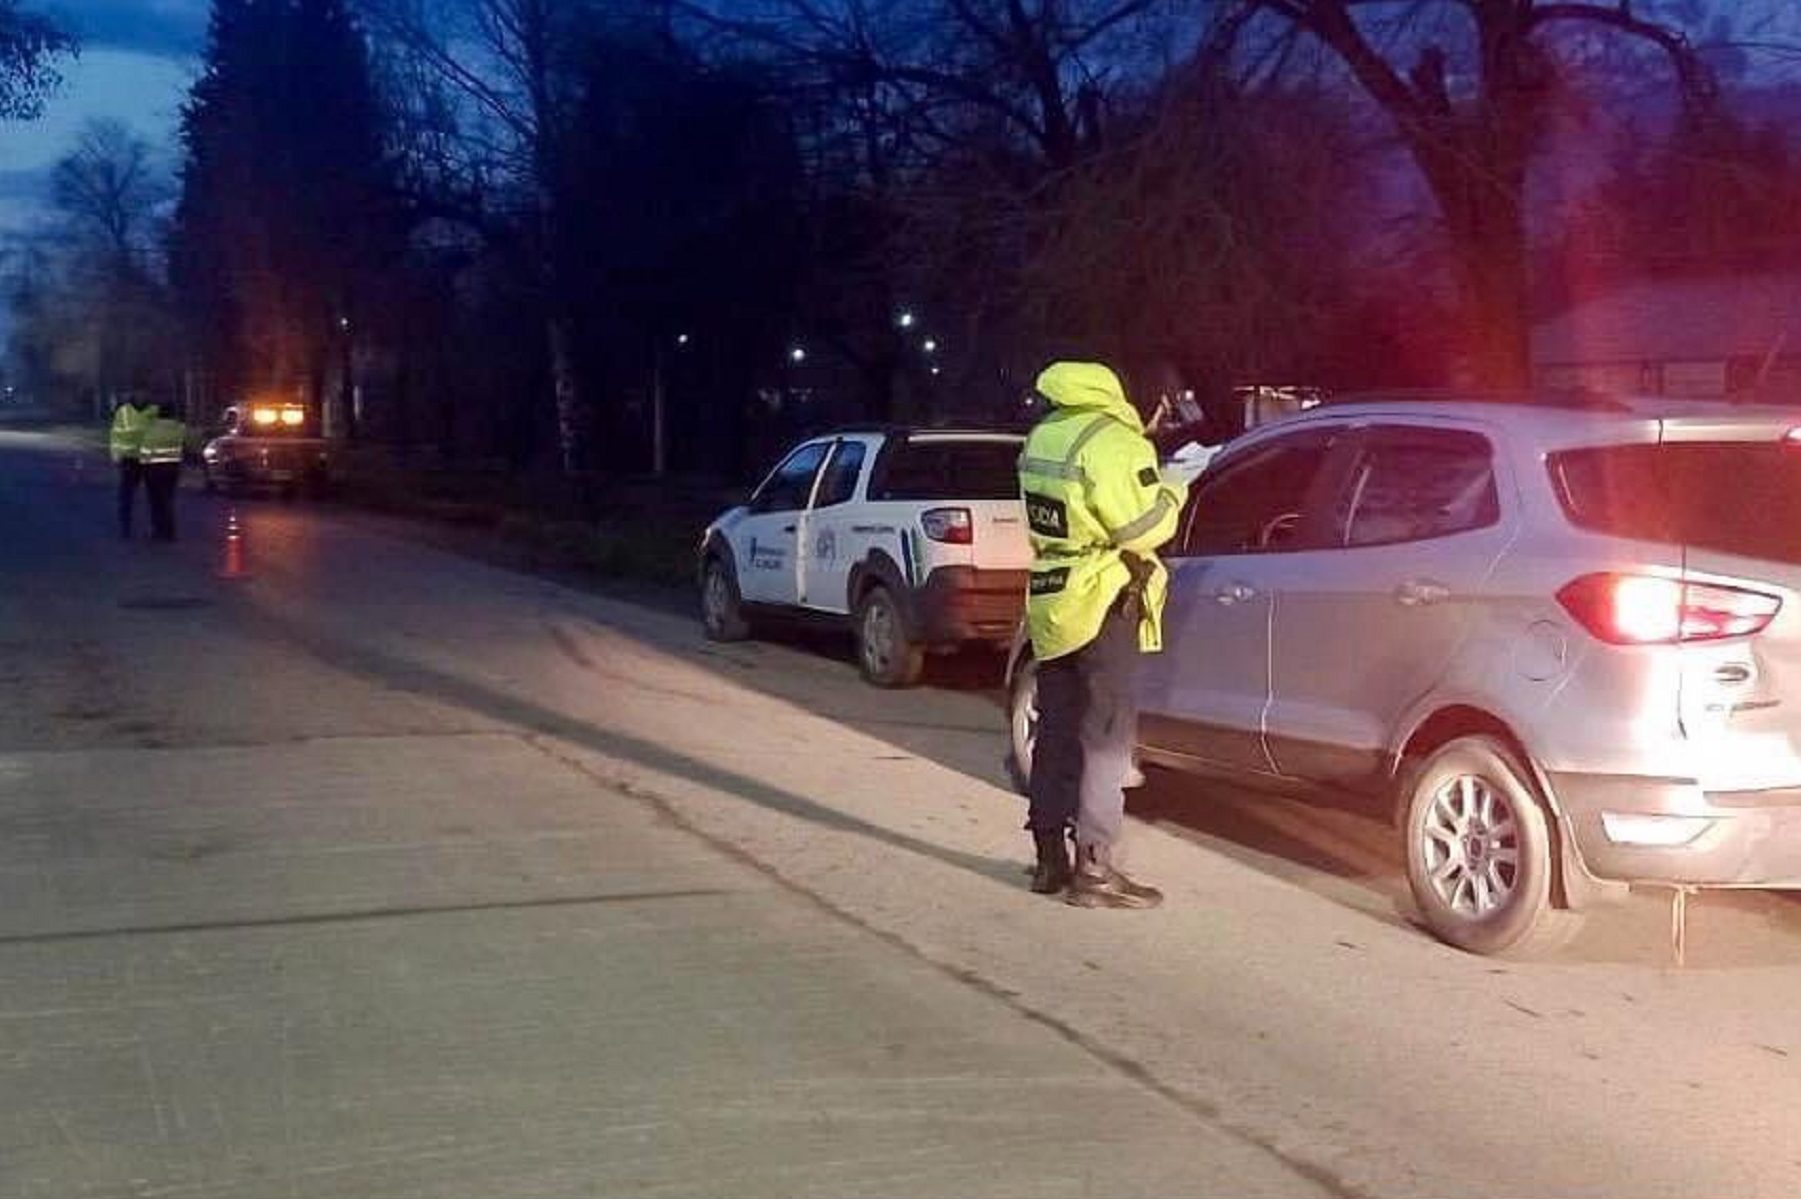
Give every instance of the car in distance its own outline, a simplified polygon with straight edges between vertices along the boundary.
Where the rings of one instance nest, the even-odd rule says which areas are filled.
[[[843,432],[807,440],[787,454],[745,504],[721,515],[703,535],[699,566],[702,615],[706,635],[719,641],[747,637],[758,618],[800,616],[848,625],[855,637],[858,668],[875,685],[900,688],[918,681],[926,654],[971,645],[1006,646],[1021,616],[1031,558],[1017,476],[1022,437],[1004,432],[896,427]]]
[[[216,434],[203,447],[201,457],[203,484],[208,491],[223,490],[234,494],[270,489],[290,498],[302,490],[319,495],[329,486],[330,462],[327,442],[317,434],[311,412],[301,404],[260,402],[229,407],[223,411]]]
[[[1589,398],[1558,403],[1409,398],[1330,405],[1254,432],[1232,445],[1201,477],[1167,557],[1172,575],[1164,654],[1146,660],[1141,683],[1140,756],[1153,764],[1320,796],[1368,793],[1391,800],[1413,895],[1429,926],[1447,942],[1478,953],[1532,952],[1566,936],[1575,911],[1634,885],[1801,888],[1801,414],[1781,409]],[[1030,663],[1012,669],[1014,758],[1030,763]]]

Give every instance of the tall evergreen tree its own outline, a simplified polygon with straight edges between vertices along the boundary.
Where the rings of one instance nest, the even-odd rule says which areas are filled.
[[[229,394],[252,388],[296,390],[322,401],[329,379],[347,380],[348,340],[360,327],[359,301],[401,248],[389,163],[363,35],[342,0],[214,0],[204,69],[183,111],[184,165],[171,254],[172,277],[203,346],[207,372]]]

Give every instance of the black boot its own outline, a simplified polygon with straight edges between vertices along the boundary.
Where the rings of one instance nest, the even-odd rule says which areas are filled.
[[[1068,886],[1074,874],[1066,832],[1061,831],[1033,831],[1036,850],[1036,864],[1032,874],[1031,889],[1036,894],[1057,894]]]
[[[1134,882],[1111,865],[1108,852],[1102,847],[1086,846],[1080,848],[1074,876],[1069,885],[1067,902],[1079,907],[1121,909],[1150,909],[1162,904],[1163,896],[1160,890]]]

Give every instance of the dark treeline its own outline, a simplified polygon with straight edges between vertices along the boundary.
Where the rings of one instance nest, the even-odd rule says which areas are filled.
[[[652,472],[741,477],[794,432],[835,421],[996,416],[1008,412],[1038,362],[1064,352],[1110,357],[1143,386],[1186,385],[1211,398],[1243,383],[1366,385],[1523,381],[1533,309],[1638,273],[1768,268],[1801,249],[1801,174],[1787,130],[1745,115],[1745,64],[1693,41],[1678,6],[1443,2],[1359,5],[1343,0],[217,0],[177,147],[150,147],[121,126],[92,128],[57,172],[55,231],[14,258],[12,370],[37,391],[97,409],[128,389],[178,394],[197,418],[250,394],[298,395],[320,406],[332,434],[420,458],[579,478]],[[5,116],[33,116],[60,34],[40,21],[28,72],[0,91]],[[1534,177],[1572,143],[1597,149],[1577,194],[1535,210]],[[0,0],[0,48],[9,22],[34,21]]]

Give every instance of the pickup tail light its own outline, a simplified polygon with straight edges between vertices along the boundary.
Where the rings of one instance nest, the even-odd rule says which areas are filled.
[[[971,511],[965,508],[940,508],[925,511],[921,515],[921,526],[926,537],[936,542],[957,545],[972,545],[974,538],[974,526]]]
[[[1758,634],[1768,627],[1781,608],[1781,598],[1761,592],[1654,576],[1608,573],[1580,576],[1557,593],[1561,605],[1596,638],[1613,645],[1649,645],[1710,641]]]

